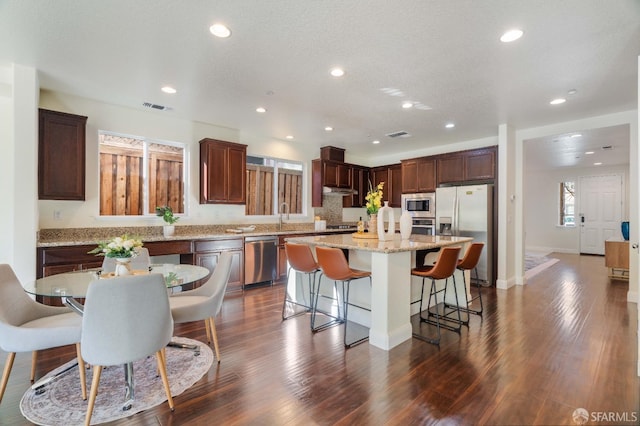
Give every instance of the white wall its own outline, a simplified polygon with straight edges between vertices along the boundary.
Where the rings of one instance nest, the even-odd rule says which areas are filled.
[[[0,263],[7,263],[11,264],[13,262],[14,220],[15,211],[14,204],[15,185],[14,168],[13,109],[12,96],[13,76],[13,72],[12,68],[4,67],[0,67],[0,151],[4,154],[0,156],[0,199],[7,203],[7,208],[0,209],[0,244]]]
[[[525,247],[529,250],[544,250],[568,253],[579,253],[579,227],[566,227],[558,226],[558,214],[559,210],[558,187],[560,182],[572,181],[576,183],[576,193],[580,194],[580,177],[591,176],[600,176],[616,174],[622,175],[623,180],[622,197],[622,220],[629,220],[629,164],[619,166],[582,168],[578,169],[562,169],[539,171],[526,171],[524,177],[524,189],[525,197],[524,201],[525,219]]]

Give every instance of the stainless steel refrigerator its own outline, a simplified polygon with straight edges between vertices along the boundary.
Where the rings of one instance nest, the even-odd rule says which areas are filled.
[[[470,186],[442,187],[436,189],[436,235],[444,235],[465,236],[473,238],[475,242],[484,242],[485,246],[478,264],[478,274],[480,281],[493,285],[492,255],[493,251],[492,243],[493,239],[493,185],[468,185]],[[471,276],[475,279],[475,273]]]

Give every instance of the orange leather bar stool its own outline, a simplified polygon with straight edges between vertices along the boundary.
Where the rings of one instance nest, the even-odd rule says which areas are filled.
[[[457,268],[463,272],[463,279],[465,283],[464,287],[466,288],[466,280],[464,272],[468,270],[470,271],[475,270],[476,278],[475,282],[477,288],[478,294],[470,300],[467,299],[466,290],[465,293],[465,307],[460,307],[461,311],[478,315],[482,315],[483,309],[483,304],[481,294],[481,286],[478,274],[477,267],[482,251],[484,247],[484,243],[472,243],[467,250],[463,258],[458,261]],[[480,308],[479,310],[469,308],[469,304],[476,300],[479,300]],[[473,280],[470,274],[470,285]]]
[[[460,248],[458,247],[443,247],[437,260],[433,266],[425,266],[411,269],[412,275],[422,277],[422,286],[420,300],[411,303],[420,303],[419,315],[420,321],[437,326],[437,338],[430,338],[414,332],[413,336],[419,339],[435,344],[439,344],[441,337],[441,328],[445,328],[459,332],[461,327],[462,322],[459,309],[454,310],[458,315],[458,319],[453,321],[458,324],[457,328],[441,321],[452,321],[447,315],[445,302],[446,296],[446,291],[449,284],[449,278],[452,278],[456,301],[456,305],[458,305],[457,291],[454,274],[456,270]],[[431,279],[431,287],[427,309],[427,317],[422,317],[425,281],[427,278]],[[436,280],[441,280],[446,279],[443,289],[438,290],[436,286]],[[440,306],[437,295],[444,292],[442,306],[443,314],[440,313]],[[432,305],[431,300],[433,296],[436,302]],[[431,316],[435,317],[435,321],[430,318]]]
[[[350,340],[349,335],[348,307],[353,306],[370,311],[370,309],[349,303],[349,292],[351,281],[363,278],[368,278],[371,286],[371,273],[367,271],[363,271],[350,268],[342,250],[337,248],[330,248],[318,246],[316,249],[316,254],[323,274],[328,278],[334,281],[335,286],[339,280],[342,284],[342,298],[345,328],[344,337],[344,346],[348,348],[367,340],[369,336],[368,329],[365,334]],[[315,313],[316,307],[313,308]],[[318,298],[316,296],[316,304]]]
[[[314,298],[316,275],[320,270],[320,266],[316,261],[309,246],[304,244],[285,243],[285,250],[289,266],[287,274],[287,283],[285,286],[285,293],[282,312],[282,319],[284,320],[311,311],[314,305]],[[310,300],[307,302],[304,291],[302,295],[302,301],[292,298],[289,292],[288,286],[291,270],[293,270],[306,275],[308,279]],[[305,309],[296,311],[295,307],[291,309],[288,314],[287,308],[290,304],[303,307]]]

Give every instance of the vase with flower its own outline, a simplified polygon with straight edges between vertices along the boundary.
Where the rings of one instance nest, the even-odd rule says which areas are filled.
[[[370,181],[369,180],[369,190],[365,198],[366,202],[366,206],[367,212],[370,217],[368,227],[370,234],[377,234],[378,225],[377,222],[378,219],[377,214],[379,210],[382,206],[382,202],[384,182],[381,182],[376,186],[375,191]]]
[[[129,265],[131,259],[137,256],[138,250],[143,244],[140,239],[132,238],[125,234],[125,235],[111,239],[111,240],[99,243],[97,247],[87,253],[92,254],[96,254],[96,256],[103,256],[116,259],[116,267],[114,273],[117,276],[130,274]]]

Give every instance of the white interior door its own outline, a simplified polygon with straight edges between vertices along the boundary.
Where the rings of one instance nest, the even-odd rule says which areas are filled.
[[[589,176],[580,178],[580,200],[580,216],[579,220],[580,232],[580,253],[604,255],[604,241],[610,238],[620,238],[620,226],[622,215],[622,175],[608,175],[606,176]]]

